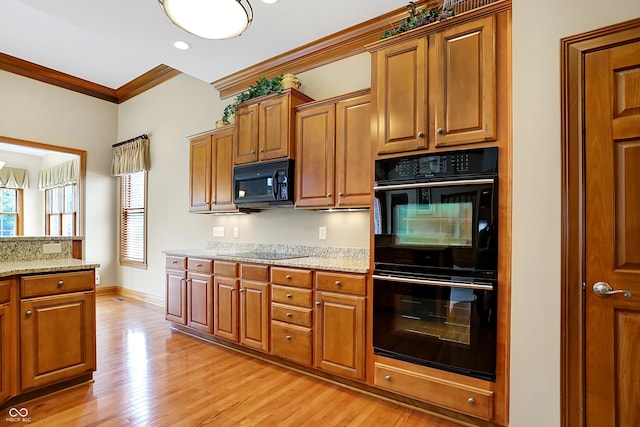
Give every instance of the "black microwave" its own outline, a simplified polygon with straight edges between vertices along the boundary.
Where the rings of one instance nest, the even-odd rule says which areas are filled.
[[[259,208],[293,206],[294,200],[294,160],[290,159],[256,163],[234,167],[233,176],[233,201],[238,207]]]

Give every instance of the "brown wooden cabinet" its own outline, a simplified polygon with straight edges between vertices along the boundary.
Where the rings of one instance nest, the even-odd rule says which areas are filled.
[[[238,105],[235,115],[234,161],[236,165],[282,158],[294,158],[294,126],[295,122],[294,113],[294,108],[303,103],[312,101],[311,98],[294,89],[284,89],[281,94],[266,95]]]
[[[296,208],[364,207],[370,205],[371,183],[371,105],[368,90],[299,106],[296,111]]]
[[[14,318],[15,313],[12,309],[11,300],[11,291],[15,281],[3,278],[0,282],[0,331],[2,338],[0,345],[0,404],[12,397],[17,379],[17,370],[14,365],[16,361],[15,354],[15,338],[17,330]]]
[[[214,326],[213,333],[217,336],[234,342],[238,342],[238,291],[239,287],[238,272],[238,263],[225,261],[214,261],[214,304],[213,308],[214,318]]]
[[[430,51],[429,66],[430,103],[433,114],[433,126],[436,147],[445,147],[455,145],[491,141],[496,140],[496,88],[495,17],[489,16],[461,24],[429,36]]]
[[[198,331],[208,333],[213,333],[213,306],[214,302],[213,281],[213,263],[210,259],[198,258],[186,258],[187,267],[186,280],[186,308],[187,318],[186,325],[191,328]]]
[[[165,319],[185,326],[187,322],[187,313],[186,268],[186,257],[180,257],[166,256],[166,270],[165,274],[166,282],[165,305]]]
[[[238,210],[233,203],[233,151],[234,129],[233,125],[190,137],[190,212],[202,212],[233,211]]]
[[[270,301],[269,294],[270,286],[268,282],[269,276],[269,267],[265,265],[242,264],[240,274],[241,278],[240,285],[240,335],[239,340],[242,345],[265,352],[269,352],[269,305]]]
[[[365,338],[366,276],[325,272],[316,272],[315,342],[314,360],[316,368],[356,380],[365,380]]]
[[[64,381],[94,371],[96,367],[95,317],[94,271],[89,271],[25,276],[20,279],[20,299],[19,319],[20,329],[21,391],[26,391]]]
[[[377,127],[377,154],[384,154],[423,149],[427,149],[427,39],[423,37],[404,41],[400,43],[392,43],[372,52],[372,91]]]
[[[312,271],[308,270],[277,267],[271,267],[272,310],[271,331],[271,350],[273,355],[302,364],[311,366],[313,362],[312,311],[313,292],[312,287]]]

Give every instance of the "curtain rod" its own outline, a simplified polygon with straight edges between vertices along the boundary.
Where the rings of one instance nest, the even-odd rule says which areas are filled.
[[[128,143],[133,142],[139,139],[148,139],[148,135],[147,134],[143,134],[133,138],[129,139],[125,141],[114,144],[111,146],[114,148]]]

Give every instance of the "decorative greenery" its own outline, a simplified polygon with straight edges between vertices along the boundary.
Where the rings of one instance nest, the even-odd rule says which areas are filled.
[[[410,16],[399,22],[398,26],[384,31],[381,40],[431,23],[442,21],[454,15],[454,12],[452,8],[446,8],[443,6],[431,10],[423,9],[419,11],[417,9],[417,1],[410,1],[406,7]]]
[[[236,108],[239,104],[248,100],[264,95],[276,93],[278,94],[282,94],[283,86],[282,87],[283,74],[269,79],[263,77],[256,81],[256,83],[248,88],[248,90],[237,95],[233,103],[226,106],[223,111],[222,120],[228,123],[230,118],[235,114]]]

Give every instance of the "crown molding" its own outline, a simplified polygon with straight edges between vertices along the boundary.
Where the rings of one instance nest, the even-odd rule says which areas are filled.
[[[101,85],[64,73],[27,61],[6,54],[0,53],[0,69],[9,72],[90,96],[117,104],[125,101],[181,73],[165,65],[160,65],[119,88],[114,89]]]

